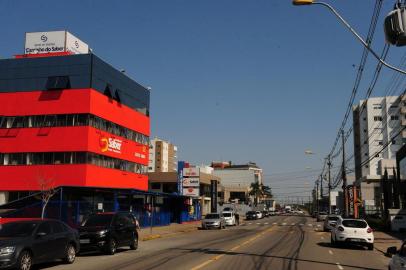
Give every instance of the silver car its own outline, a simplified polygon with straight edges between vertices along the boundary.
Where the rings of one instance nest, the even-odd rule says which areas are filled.
[[[203,220],[202,221],[202,229],[218,228],[219,229],[225,228],[226,224],[225,220],[223,215],[219,213],[210,213],[212,214],[207,214]]]
[[[328,216],[327,212],[319,212],[317,216],[317,222],[322,221],[324,221],[327,217]]]
[[[389,247],[387,250],[387,255],[391,256],[391,259],[389,263],[388,269],[392,270],[405,269],[406,261],[406,242],[403,242],[403,243],[400,249],[398,250],[396,246]]]
[[[331,231],[335,226],[337,222],[341,217],[338,215],[328,215],[324,221],[323,228],[324,231]]]

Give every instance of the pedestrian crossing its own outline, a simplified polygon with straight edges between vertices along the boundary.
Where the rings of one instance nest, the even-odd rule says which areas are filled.
[[[240,226],[255,225],[266,226],[264,225],[277,226],[282,226],[280,227],[287,226],[296,226],[305,227],[320,228],[321,226],[320,224],[308,223],[290,223],[282,222],[284,223],[279,223],[273,222],[275,223],[263,222],[244,222],[240,224]]]

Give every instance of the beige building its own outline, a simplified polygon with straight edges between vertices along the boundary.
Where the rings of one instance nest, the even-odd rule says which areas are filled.
[[[149,160],[148,172],[177,172],[177,146],[176,146],[169,142],[158,138],[154,138],[150,143]]]

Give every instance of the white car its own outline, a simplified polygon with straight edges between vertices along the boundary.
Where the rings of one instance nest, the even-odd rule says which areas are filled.
[[[323,229],[325,231],[330,231],[336,226],[337,220],[339,220],[341,217],[337,215],[328,215],[326,219],[324,220]]]
[[[237,221],[235,213],[232,211],[223,211],[222,213],[225,220],[225,224],[228,226],[235,226],[237,225]]]
[[[257,219],[262,219],[263,217],[263,215],[261,211],[256,211]]]
[[[392,256],[391,261],[390,259],[389,264],[388,269],[391,270],[405,269],[406,263],[406,240],[398,251],[395,246],[387,248],[387,255]]]
[[[373,250],[374,244],[374,236],[373,231],[365,220],[361,219],[340,218],[338,219],[335,227],[331,231],[331,241],[332,245],[337,245],[343,243],[349,243],[367,246],[369,250]]]

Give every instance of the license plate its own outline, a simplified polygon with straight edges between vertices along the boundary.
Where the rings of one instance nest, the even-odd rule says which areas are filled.
[[[360,242],[362,240],[358,239],[353,239],[350,241],[355,242]]]
[[[80,239],[80,244],[89,244],[90,243],[90,239]]]

